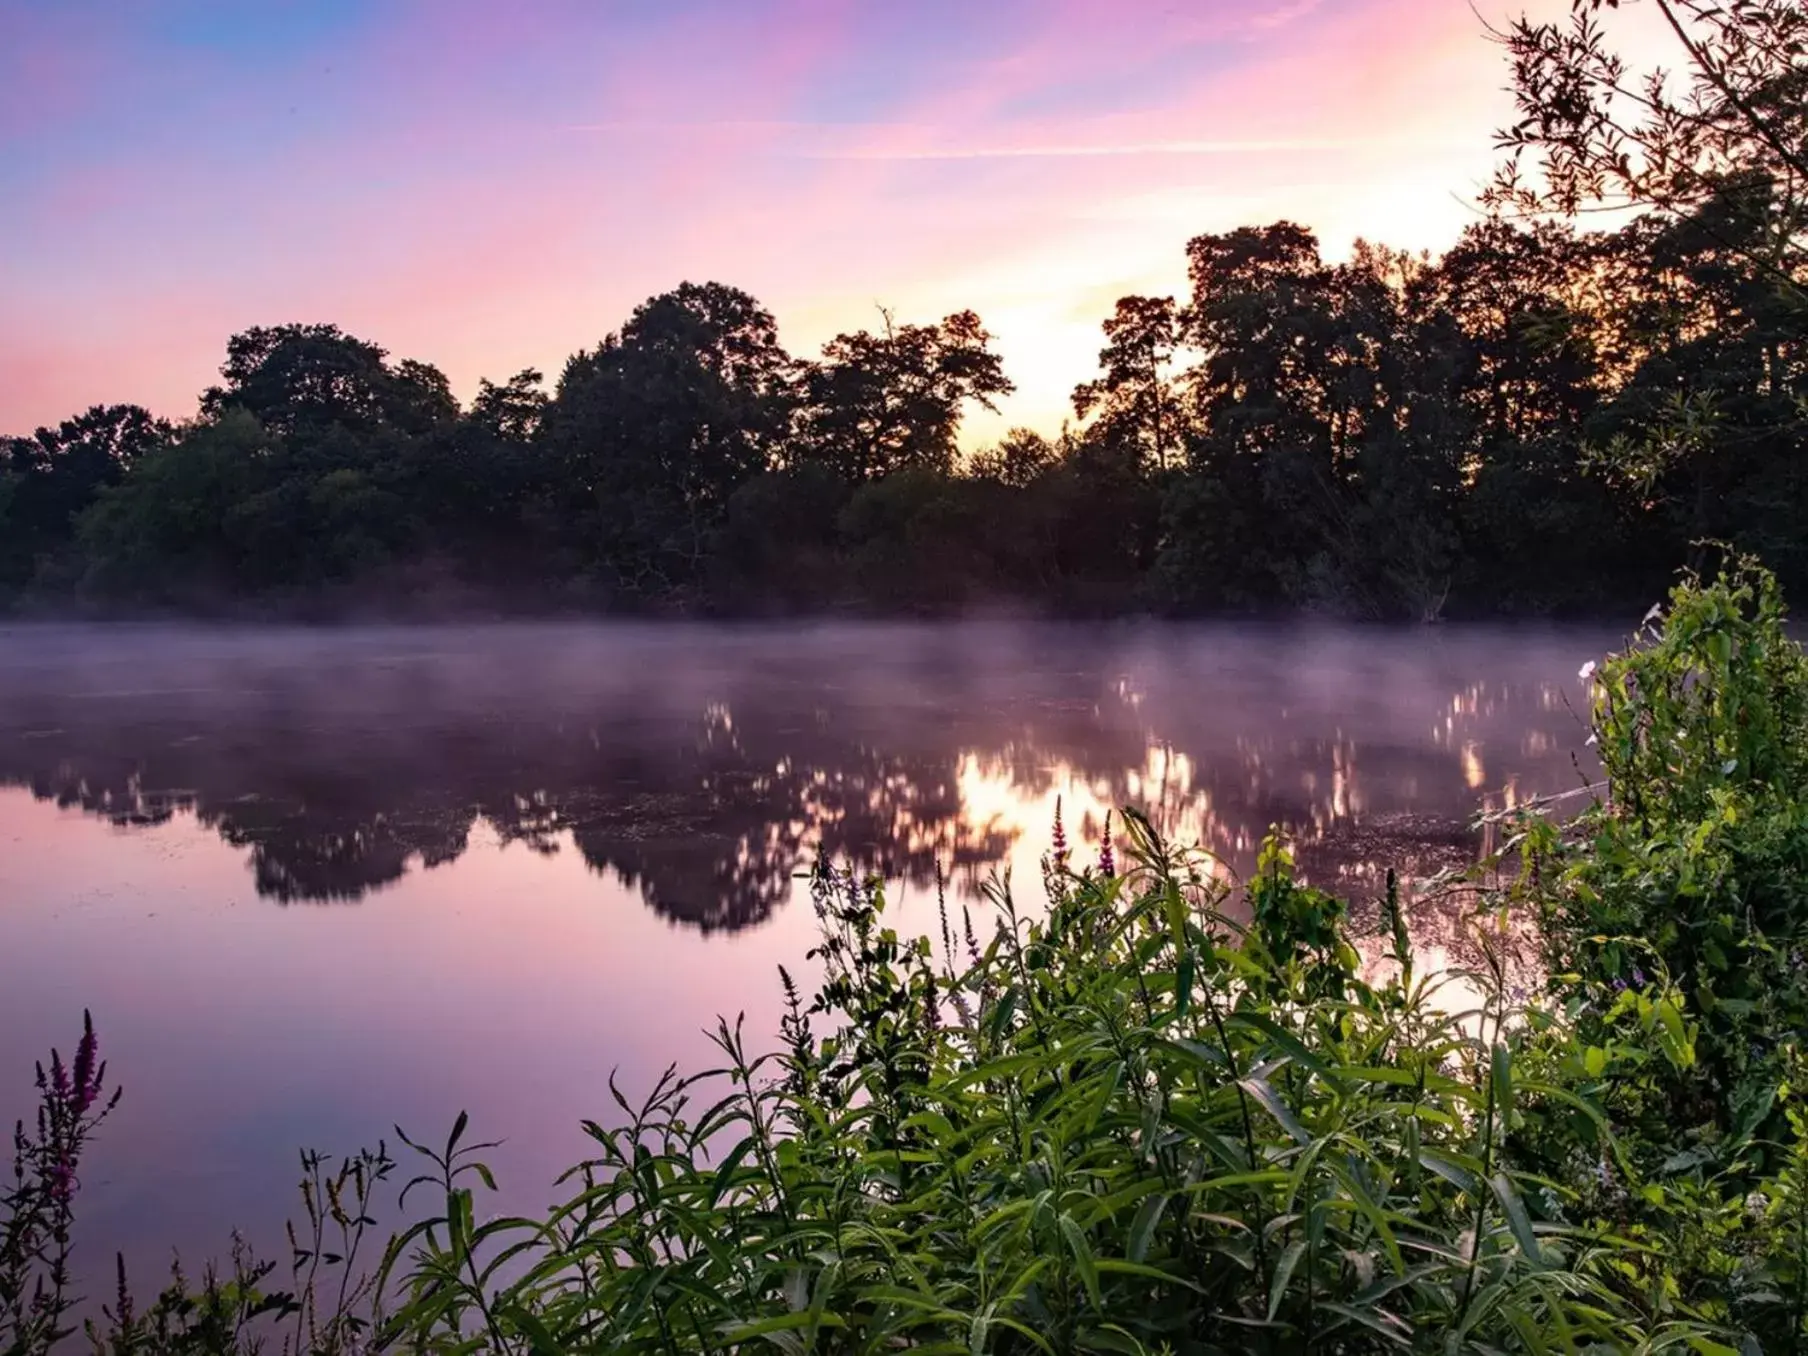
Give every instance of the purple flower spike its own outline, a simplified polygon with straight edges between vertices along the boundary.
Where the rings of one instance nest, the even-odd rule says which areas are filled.
[[[128,1286],[123,1253],[116,1253],[117,1288],[115,1317],[119,1326],[129,1331],[133,1325],[134,1305]]]
[[[1062,817],[1062,798],[1058,795],[1056,804],[1054,818],[1052,856],[1057,866],[1065,866],[1069,853]]]
[[[85,1113],[99,1096],[102,1068],[97,1062],[98,1043],[91,1020],[85,1012],[84,1017],[84,1033],[78,1046],[73,1069],[73,1091],[78,1111]]]
[[[1115,877],[1115,860],[1111,836],[1111,812],[1107,811],[1104,827],[1104,837],[1099,862],[1100,874],[1106,878]]]

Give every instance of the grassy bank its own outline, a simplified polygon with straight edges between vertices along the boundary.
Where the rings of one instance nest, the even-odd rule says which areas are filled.
[[[776,1037],[721,1024],[717,1067],[636,1089],[600,1089],[593,1156],[562,1179],[560,1205],[538,1218],[489,1218],[490,1177],[462,1119],[447,1139],[333,1160],[305,1155],[304,1208],[281,1266],[236,1251],[220,1268],[134,1302],[126,1276],[86,1334],[75,1334],[69,1270],[82,1153],[113,1102],[94,1036],[39,1072],[39,1119],[20,1127],[16,1173],[0,1198],[0,1351],[35,1353],[88,1340],[105,1352],[295,1350],[708,1352],[1791,1351],[1808,1335],[1808,1138],[1798,1037],[1808,1019],[1800,962],[1808,909],[1808,663],[1786,634],[1774,580],[1743,565],[1708,583],[1685,582],[1628,648],[1593,674],[1594,726],[1607,783],[1598,804],[1562,825],[1522,811],[1492,867],[1443,885],[1473,913],[1479,966],[1462,976],[1418,973],[1405,909],[1391,887],[1381,909],[1383,964],[1363,965],[1347,903],[1299,882],[1283,844],[1270,842],[1252,879],[1231,885],[1204,855],[1165,842],[1132,810],[1121,860],[1055,838],[1045,865],[1046,907],[1021,910],[1001,888],[994,918],[946,917],[936,939],[898,937],[878,885],[824,864],[813,879],[822,983],[809,995],[784,976],[790,1012]],[[1527,994],[1507,976],[1501,918],[1537,916],[1547,983]],[[405,1229],[392,1237],[375,1216],[400,1196]]]

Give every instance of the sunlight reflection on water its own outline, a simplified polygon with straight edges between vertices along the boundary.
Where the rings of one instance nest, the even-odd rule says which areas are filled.
[[[601,1113],[609,1070],[642,1087],[669,1061],[703,1058],[701,1031],[715,1013],[745,1011],[752,1033],[777,1029],[776,965],[797,966],[814,933],[800,871],[823,853],[883,872],[907,932],[933,932],[936,871],[947,872],[956,904],[973,904],[989,874],[1008,870],[1031,899],[1058,802],[1079,863],[1094,859],[1107,812],[1134,803],[1169,835],[1217,853],[1225,873],[1247,872],[1268,825],[1284,826],[1309,878],[1372,901],[1388,865],[1418,875],[1475,857],[1474,813],[1584,782],[1578,665],[1615,639],[1598,631],[961,625],[769,628],[542,626],[346,630],[0,627],[0,1112],[22,1112],[32,1058],[75,1035],[89,1005],[127,1097],[86,1187],[96,1237],[156,1261],[169,1244],[216,1249],[236,1222],[267,1244],[288,1206],[294,1144],[351,1149],[402,1123],[431,1130],[468,1105],[478,1130],[510,1139],[497,1158],[524,1205],[543,1204],[556,1169],[582,1153],[578,1118]],[[1419,935],[1429,964],[1456,944],[1431,919]]]

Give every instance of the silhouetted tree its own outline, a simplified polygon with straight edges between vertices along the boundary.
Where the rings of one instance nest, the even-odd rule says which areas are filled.
[[[544,437],[574,521],[614,586],[627,595],[649,595],[692,585],[702,574],[707,546],[735,487],[772,463],[789,427],[794,364],[780,345],[772,316],[745,292],[719,284],[686,284],[640,305],[621,332],[569,360],[545,419]]]
[[[180,597],[198,592],[230,593],[280,581],[292,563],[289,554],[304,547],[278,519],[291,501],[275,478],[281,443],[246,410],[234,408],[212,420],[191,425],[158,453],[145,458],[132,476],[104,492],[80,522],[80,536],[94,582],[108,592],[137,597]]]
[[[975,479],[990,480],[1018,489],[1027,487],[1049,471],[1063,451],[1041,434],[1029,428],[1012,428],[996,444],[978,451],[967,460],[967,473]]]
[[[383,348],[348,335],[330,324],[292,324],[273,327],[256,327],[231,337],[221,373],[226,382],[203,393],[200,403],[203,418],[213,418],[234,407],[248,412],[274,435],[297,441],[323,438],[333,432],[368,434],[385,427],[416,435],[458,414],[444,374],[432,366],[407,359],[392,367]]]
[[[1717,214],[1762,215],[1764,230],[1728,232],[1719,242],[1751,268],[1796,293],[1808,215],[1808,11],[1796,0],[1650,0],[1671,36],[1680,79],[1659,68],[1637,73],[1611,45],[1601,15],[1619,9],[1619,0],[1574,0],[1568,22],[1519,19],[1504,35],[1511,62],[1518,117],[1499,137],[1508,154],[1489,196],[1496,205],[1569,216],[1596,205],[1646,207],[1673,218],[1694,217],[1704,228]]]
[[[991,410],[994,398],[1014,390],[977,314],[967,310],[950,316],[937,325],[895,325],[887,314],[881,333],[862,331],[838,336],[825,346],[822,361],[807,368],[803,382],[801,454],[825,464],[849,480],[873,479],[909,467],[948,473],[954,468],[961,411],[971,401]]]
[[[95,406],[53,428],[40,428],[30,437],[0,438],[0,587],[22,587],[42,570],[74,568],[59,560],[74,539],[76,518],[106,486],[118,483],[138,460],[171,436],[172,427],[136,405]]]
[[[1624,363],[1598,427],[1609,431],[1590,458],[1602,473],[1659,515],[1672,541],[1713,534],[1761,552],[1789,580],[1808,579],[1808,558],[1798,530],[1808,491],[1792,450],[1808,430],[1801,403],[1800,345],[1808,316],[1808,14],[1797,0],[1650,0],[1672,42],[1676,70],[1635,71],[1610,40],[1617,0],[1576,0],[1568,22],[1519,21],[1506,32],[1518,117],[1499,137],[1507,156],[1488,198],[1502,210],[1573,217],[1601,207],[1645,209],[1651,216],[1620,235],[1638,250],[1630,296],[1637,351]]]
[[[1186,444],[1188,432],[1172,369],[1181,336],[1181,316],[1172,297],[1129,296],[1118,300],[1114,315],[1103,323],[1108,345],[1100,352],[1101,377],[1077,387],[1072,401],[1080,419],[1095,417],[1098,436],[1136,448],[1143,459],[1158,470],[1165,470]]]
[[[499,440],[519,444],[529,443],[539,434],[550,398],[542,388],[543,373],[528,367],[499,386],[483,378],[467,415],[468,422]]]

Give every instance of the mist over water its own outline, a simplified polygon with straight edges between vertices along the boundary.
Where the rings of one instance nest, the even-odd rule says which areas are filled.
[[[1032,902],[1057,797],[1081,862],[1095,853],[1106,810],[1129,802],[1244,871],[1270,823],[1294,836],[1307,875],[1362,896],[1387,866],[1425,871],[1474,854],[1473,814],[1587,779],[1578,667],[1620,639],[1604,630],[966,624],[774,627],[561,625],[309,629],[142,626],[0,626],[0,1112],[24,1112],[32,1057],[73,1040],[88,1005],[126,1097],[85,1184],[90,1246],[161,1258],[166,1245],[217,1251],[235,1223],[272,1248],[288,1208],[295,1145],[345,1151],[402,1125],[431,1135],[468,1107],[478,1130],[510,1141],[495,1157],[521,1204],[549,1201],[554,1170],[583,1154],[578,1118],[605,1114],[610,1069],[633,1090],[673,1059],[696,1060],[713,1013],[743,1011],[759,1036],[776,1029],[776,964],[798,965],[814,934],[803,871],[822,853],[883,872],[907,932],[934,931],[937,867],[984,930],[978,887],[998,869]]]

